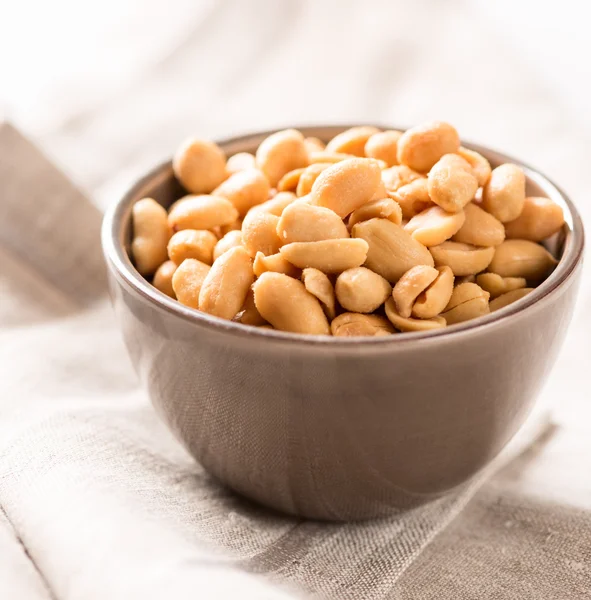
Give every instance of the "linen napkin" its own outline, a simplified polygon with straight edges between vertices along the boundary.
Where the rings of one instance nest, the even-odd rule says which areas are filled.
[[[108,301],[99,240],[100,212],[30,143],[8,124],[0,128],[0,598],[15,599],[101,600],[218,598],[269,599],[309,597],[349,600],[393,598],[583,598],[589,591],[591,532],[586,492],[576,510],[521,502],[523,471],[539,453],[549,432],[546,412],[530,421],[504,454],[478,477],[452,495],[406,513],[364,523],[328,524],[282,516],[250,503],[220,486],[182,449],[156,417],[131,368]],[[548,558],[554,552],[560,558],[557,566]],[[480,487],[505,464],[500,475]],[[507,564],[494,563],[501,554]],[[541,539],[544,552],[535,551]]]

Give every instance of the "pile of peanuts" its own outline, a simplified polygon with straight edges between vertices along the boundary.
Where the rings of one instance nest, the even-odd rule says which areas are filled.
[[[145,198],[134,204],[132,252],[136,267],[157,289],[187,306],[246,325],[305,334],[344,336],[377,336],[436,329],[483,316],[525,296],[551,273],[558,261],[539,243],[558,231],[564,223],[562,209],[548,198],[526,196],[526,179],[522,169],[511,163],[492,168],[485,157],[461,146],[456,128],[444,122],[431,122],[401,132],[366,126],[354,127],[335,136],[327,145],[292,128],[269,135],[253,154],[240,152],[228,158],[214,142],[191,138],[178,150],[173,161],[174,174],[189,194],[172,203],[168,211],[153,199]]]

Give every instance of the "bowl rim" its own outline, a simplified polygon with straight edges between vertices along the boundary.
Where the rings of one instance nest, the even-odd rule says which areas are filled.
[[[365,337],[337,337],[321,335],[310,335],[259,328],[219,318],[186,306],[169,297],[152,286],[135,268],[124,246],[120,240],[124,220],[129,219],[134,200],[142,189],[154,184],[157,179],[164,181],[172,175],[172,160],[160,164],[139,179],[116,201],[107,208],[103,220],[101,235],[103,251],[107,265],[120,282],[125,283],[128,289],[158,310],[174,315],[192,324],[253,341],[266,339],[268,343],[274,342],[313,346],[326,346],[326,350],[341,348],[351,349],[351,345],[368,349],[373,348],[397,347],[401,344],[439,338],[450,340],[485,331],[511,318],[516,314],[532,310],[543,300],[554,294],[570,277],[582,260],[584,248],[584,230],[581,216],[573,203],[564,191],[550,179],[529,165],[506,154],[472,142],[464,141],[462,146],[476,151],[499,162],[510,162],[522,167],[528,180],[534,182],[565,209],[565,222],[569,226],[562,255],[556,268],[546,280],[523,298],[497,311],[470,321],[439,329],[417,332],[399,332],[391,336]],[[254,132],[215,141],[223,148],[252,143],[282,129],[276,129]],[[291,126],[308,136],[318,136],[319,131],[330,131],[332,135],[357,125],[344,124]],[[405,128],[370,124],[384,130]]]

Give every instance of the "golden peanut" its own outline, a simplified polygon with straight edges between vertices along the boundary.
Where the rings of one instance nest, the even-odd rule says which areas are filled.
[[[313,184],[311,195],[312,203],[333,210],[339,217],[343,218],[370,200],[378,188],[381,180],[381,172],[378,164],[374,159],[354,158],[336,164],[322,171]]]
[[[299,168],[291,171],[285,174],[281,179],[277,185],[277,189],[279,192],[284,191],[288,191],[295,192],[299,183],[300,178],[306,169],[307,168]]]
[[[226,158],[224,153],[215,143],[208,140],[194,138],[185,142],[173,156],[173,169],[176,177],[187,191],[193,194],[209,194],[227,177],[226,166]]]
[[[338,273],[363,264],[366,259],[368,251],[368,245],[363,239],[331,239],[322,241],[306,242],[294,242],[281,247],[280,252],[289,262],[302,269],[310,267],[315,268],[325,273]]]
[[[307,291],[317,298],[320,302],[325,313],[328,319],[334,319],[336,313],[335,306],[335,292],[329,278],[322,272],[317,269],[311,268],[305,268],[302,273],[302,281]]]
[[[490,298],[494,299],[504,294],[518,289],[525,288],[527,283],[525,278],[521,277],[502,277],[495,273],[484,273],[477,276],[476,282],[479,286],[490,294]]]
[[[402,213],[404,219],[410,219],[433,205],[433,203],[429,195],[428,188],[428,182],[426,178],[419,178],[401,187],[395,192],[390,193],[391,197],[399,203]]]
[[[493,300],[489,303],[490,312],[494,312],[524,297],[530,293],[535,288],[521,288],[509,291],[499,296]]]
[[[308,152],[304,143],[303,135],[298,131],[294,129],[289,129],[277,132],[267,137],[259,146],[256,152],[256,162],[259,169],[264,173],[272,187],[276,187],[278,183],[285,174],[291,171],[308,165]]]
[[[143,275],[151,275],[168,257],[166,248],[170,235],[170,230],[165,209],[152,198],[144,198],[135,203],[132,209],[133,237],[131,245],[132,254],[136,268]]]
[[[469,202],[464,208],[465,219],[464,223],[457,233],[453,237],[453,241],[486,247],[493,246],[497,246],[503,242],[505,238],[505,228],[501,222],[493,216],[472,202]]]
[[[386,315],[395,328],[401,332],[424,331],[439,329],[446,326],[446,320],[439,316],[437,316],[431,319],[418,319],[402,317],[397,311],[393,298],[389,298],[385,304],[385,309]]]
[[[199,294],[204,281],[207,275],[210,270],[210,266],[195,259],[186,259],[175,271],[172,278],[172,286],[177,299],[181,303],[192,308],[199,308]]]
[[[448,212],[458,212],[473,199],[478,189],[478,182],[472,171],[469,163],[456,154],[446,154],[433,166],[428,175],[428,193],[433,202]]]
[[[206,264],[211,265],[213,261],[213,254],[214,248],[218,242],[217,238],[212,232],[205,230],[196,230],[188,229],[177,232],[173,235],[168,243],[168,256],[176,265],[180,265],[186,258],[194,258]]]
[[[260,170],[256,169],[244,169],[232,175],[214,190],[213,194],[227,199],[235,206],[240,216],[244,216],[253,206],[263,203],[267,200],[270,188],[268,180]]]
[[[347,270],[340,274],[336,280],[335,289],[336,295],[340,305],[346,310],[357,313],[371,313],[381,306],[390,295],[392,291],[392,287],[388,281],[381,276],[367,268],[363,267],[355,267]]]
[[[503,164],[493,170],[487,184],[483,187],[482,202],[482,208],[494,216],[503,223],[515,220],[520,214],[524,206],[525,198],[526,181],[524,172],[518,166],[511,164]]]
[[[204,280],[199,295],[199,310],[224,319],[231,319],[239,312],[245,301],[249,289],[254,280],[251,257],[243,247],[238,246],[227,251],[219,258],[214,263]]]
[[[350,230],[356,223],[374,218],[383,218],[389,220],[399,226],[402,221],[402,212],[399,204],[394,200],[390,198],[381,198],[383,199],[374,200],[365,204],[350,214],[348,221],[348,226]]]
[[[356,157],[354,155],[342,153],[338,153],[325,150],[323,151],[314,151],[310,152],[309,157],[309,164],[324,163],[335,164],[342,161],[351,159]]]
[[[249,214],[253,214],[256,212],[263,212],[280,217],[286,207],[296,200],[296,196],[291,192],[279,192],[271,199],[263,203],[253,207],[249,212]]]
[[[402,134],[402,132],[394,130],[389,130],[376,133],[367,140],[364,151],[366,157],[382,160],[386,163],[387,167],[391,167],[398,164],[397,153],[398,145],[398,141]]]
[[[172,284],[172,278],[178,266],[173,261],[169,260],[161,264],[155,272],[152,283],[158,290],[172,298],[176,298]]]
[[[261,316],[255,304],[254,297],[254,293],[252,289],[249,289],[243,305],[240,311],[235,316],[233,320],[246,325],[257,326],[259,327],[267,324],[266,320]]]
[[[325,143],[317,137],[308,137],[304,139],[304,143],[308,153],[315,152],[319,152],[324,151],[325,147]]]
[[[259,277],[253,286],[255,303],[258,310],[262,317],[278,330],[305,334],[330,335],[330,328],[327,319],[320,303],[317,298],[308,292],[302,282],[280,273],[266,272]]]
[[[326,146],[327,151],[332,152],[349,154],[360,157],[365,157],[365,145],[370,137],[380,131],[376,127],[368,126],[353,127],[337,135],[330,140]]]
[[[551,254],[542,246],[534,242],[526,240],[512,240],[505,241],[495,249],[495,253],[488,270],[503,277],[521,277],[532,282],[538,282],[546,278],[556,266],[557,262]]]
[[[329,239],[340,239],[349,237],[348,230],[340,217],[330,209],[303,203],[293,203],[284,210],[277,226],[277,233],[282,243],[319,241]]]
[[[243,220],[242,235],[243,244],[246,249],[253,257],[259,251],[266,255],[277,254],[281,245],[281,241],[277,233],[277,226],[279,222],[279,217],[265,212],[254,212],[250,211]]]
[[[217,226],[226,225],[235,221],[239,217],[238,212],[230,201],[220,196],[208,195],[195,196],[188,197],[171,209],[168,216],[168,222],[173,231],[188,229],[202,230],[211,229]]]
[[[564,225],[564,217],[562,208],[550,199],[541,197],[526,197],[521,214],[516,219],[505,224],[506,235],[508,239],[523,239],[536,242],[544,240],[558,231]]]
[[[381,177],[386,189],[390,192],[394,192],[404,186],[409,184],[414,181],[420,179],[425,179],[422,175],[404,165],[397,165],[382,171]]]
[[[472,283],[463,283],[455,287],[449,302],[445,310],[441,315],[446,321],[448,325],[452,325],[476,318],[485,315],[489,313],[489,294],[476,284]]]
[[[429,248],[434,260],[436,266],[449,266],[452,270],[455,276],[463,276],[476,274],[486,269],[493,259],[495,252],[494,247],[483,248],[457,242],[447,241],[439,245]]]
[[[407,318],[411,317],[413,306],[418,296],[432,284],[439,275],[439,271],[432,267],[424,265],[418,265],[408,270],[397,282],[392,291],[392,297],[395,303],[398,314],[403,318]]]
[[[457,153],[460,147],[460,141],[459,136],[455,128],[444,122],[431,122],[408,129],[398,140],[398,162],[418,172],[428,172],[439,159],[446,154]]]
[[[296,195],[299,197],[305,196],[311,192],[314,183],[320,173],[333,164],[333,163],[326,162],[324,163],[315,163],[308,166],[301,175],[297,184]]]
[[[380,336],[391,335],[396,332],[389,321],[380,315],[373,315],[353,313],[348,313],[344,313],[335,318],[331,323],[331,331],[334,337],[339,337]]]
[[[256,166],[256,161],[254,155],[250,153],[246,152],[240,152],[228,158],[226,166],[226,170],[229,175],[236,173],[243,170],[255,168]]]
[[[483,156],[477,152],[463,147],[460,147],[457,153],[461,157],[470,165],[472,172],[476,178],[479,186],[484,186],[489,180],[491,173],[491,167],[489,161]]]
[[[454,276],[450,267],[446,266],[435,267],[438,272],[437,278],[417,297],[412,306],[412,316],[421,319],[430,319],[435,317],[443,311],[449,302],[453,291],[454,283]]]
[[[242,236],[242,232],[239,230],[234,230],[225,234],[216,244],[213,251],[213,261],[217,260],[222,254],[231,248],[243,245]]]
[[[464,212],[448,213],[438,206],[433,206],[421,212],[413,217],[404,228],[415,240],[428,247],[438,245],[451,238],[463,225],[465,218]]]
[[[365,266],[383,277],[391,283],[396,283],[404,273],[414,266],[424,264],[422,265],[434,266],[433,258],[427,248],[412,238],[410,234],[397,225],[386,219],[372,219],[354,224],[352,231],[352,236],[367,241],[368,248]]]
[[[268,271],[282,273],[296,278],[300,276],[300,270],[288,261],[279,253],[266,256],[261,252],[257,252],[255,258],[253,266],[254,274],[258,277]]]

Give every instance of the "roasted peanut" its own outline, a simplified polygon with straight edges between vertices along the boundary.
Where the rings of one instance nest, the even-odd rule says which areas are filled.
[[[530,293],[535,288],[522,288],[509,291],[499,296],[493,300],[489,303],[490,312],[493,312],[502,308],[524,297]]]
[[[453,241],[486,247],[493,246],[497,246],[503,242],[505,238],[505,228],[501,222],[492,215],[488,213],[471,201],[464,208],[465,219],[464,223],[457,233],[453,237]]]
[[[177,232],[173,235],[168,243],[168,256],[176,265],[180,265],[186,258],[194,258],[206,264],[211,265],[213,261],[213,254],[214,248],[218,242],[217,238],[212,232],[205,230],[197,230],[188,229]]]
[[[348,221],[348,226],[350,230],[356,223],[374,218],[383,218],[389,220],[399,226],[402,221],[402,212],[399,204],[394,200],[390,198],[383,198],[378,200],[374,200],[365,204],[350,214]]]
[[[226,170],[229,175],[236,173],[243,170],[255,168],[256,166],[256,161],[254,155],[250,153],[246,152],[240,152],[228,158],[226,166]]]
[[[332,152],[349,154],[360,157],[365,157],[365,145],[371,136],[379,132],[378,128],[370,126],[353,127],[337,135],[329,141],[326,147],[327,151]]]
[[[308,334],[327,335],[331,332],[327,319],[320,303],[317,298],[308,292],[302,282],[280,273],[266,272],[258,278],[253,287],[255,303],[260,315],[276,329],[290,332]]]
[[[428,186],[428,182],[426,178],[419,178],[401,187],[395,192],[390,193],[391,197],[399,203],[402,212],[403,218],[410,220],[414,216],[430,207],[433,203],[429,195]]]
[[[404,165],[397,165],[382,171],[381,177],[386,189],[390,192],[394,192],[404,186],[409,184],[414,181],[420,179],[426,179],[420,174]]]
[[[214,143],[208,140],[194,138],[187,141],[181,146],[173,158],[173,169],[176,177],[187,191],[193,194],[209,194],[227,177],[226,166],[226,158],[224,152]]]
[[[238,212],[230,201],[220,196],[208,195],[186,197],[182,202],[173,207],[168,216],[168,222],[173,231],[188,229],[202,230],[211,229],[217,226],[226,225],[235,221],[239,217]]]
[[[386,164],[388,168],[398,164],[397,151],[398,141],[402,134],[402,132],[394,130],[390,130],[376,133],[369,138],[365,145],[365,157],[383,160]]]
[[[284,210],[277,226],[277,233],[282,243],[319,241],[329,239],[340,239],[349,237],[348,230],[340,217],[330,209],[303,203],[293,203]]]
[[[317,269],[311,268],[305,268],[302,273],[302,281],[307,291],[317,298],[320,302],[325,313],[328,319],[334,319],[336,313],[335,308],[335,292],[329,278],[322,272]]]
[[[448,213],[438,206],[433,206],[412,217],[408,223],[404,228],[415,240],[428,247],[438,245],[449,239],[461,228],[464,223],[465,218],[464,211],[453,213]]]
[[[279,192],[271,199],[259,205],[253,207],[248,213],[253,214],[256,212],[263,212],[280,217],[286,207],[296,200],[296,196],[291,192]]]
[[[447,241],[439,245],[429,248],[434,260],[436,266],[449,266],[452,270],[455,276],[463,276],[476,274],[486,269],[493,259],[495,252],[493,247],[483,248],[457,242]]]
[[[493,170],[488,182],[483,188],[482,201],[482,208],[494,216],[503,223],[515,220],[519,217],[524,206],[526,181],[524,173],[518,166],[511,164],[503,164]]]
[[[304,143],[306,148],[309,153],[314,152],[320,152],[325,149],[325,145],[323,141],[316,137],[308,137],[304,139]]]
[[[450,267],[446,266],[435,267],[438,272],[438,276],[416,299],[413,304],[412,311],[412,316],[416,318],[425,319],[430,319],[435,317],[443,311],[449,302],[453,291],[454,283],[454,276]]]
[[[251,258],[243,247],[234,247],[227,251],[218,259],[214,263],[204,280],[199,295],[199,310],[226,319],[231,319],[239,312],[245,301],[249,289],[254,280]]]
[[[356,267],[347,270],[340,274],[336,280],[335,289],[336,295],[340,305],[346,310],[357,313],[371,313],[381,306],[390,295],[392,291],[392,287],[388,281],[381,276],[367,268],[363,267]]]
[[[551,200],[547,198],[537,197],[526,197],[524,203],[521,213],[516,219],[505,224],[506,235],[508,239],[523,239],[536,242],[544,240],[558,231],[564,225],[564,215],[561,207]]]
[[[268,180],[262,172],[257,169],[244,169],[232,175],[214,190],[213,194],[227,199],[235,206],[240,216],[244,216],[250,208],[256,205],[261,204],[267,200],[270,188]]]
[[[173,261],[169,260],[161,264],[155,272],[152,283],[158,290],[172,298],[176,298],[172,284],[172,279],[177,267],[177,265]]]
[[[277,226],[279,221],[279,217],[268,213],[259,211],[254,212],[250,211],[243,220],[242,235],[243,244],[246,249],[253,257],[259,251],[266,255],[277,254],[281,245],[281,241],[277,234]]]
[[[258,326],[258,327],[266,325],[267,323],[261,315],[256,307],[254,299],[254,293],[252,289],[249,289],[247,293],[245,301],[240,311],[235,316],[233,320],[246,325]]]
[[[397,311],[393,298],[389,298],[385,304],[385,309],[386,315],[395,328],[402,332],[425,331],[442,328],[446,326],[446,320],[439,316],[437,316],[431,319],[418,319],[402,317]]]
[[[343,313],[334,319],[331,323],[331,331],[333,335],[337,337],[382,336],[394,334],[395,330],[387,319],[379,315],[373,315],[353,313]]]
[[[186,259],[181,265],[176,268],[172,278],[172,286],[177,299],[181,303],[192,308],[199,308],[199,294],[204,281],[207,275],[210,270],[210,266],[195,259]]]
[[[484,186],[489,180],[491,173],[491,167],[489,161],[478,152],[462,147],[461,146],[457,153],[467,162],[468,162],[477,181],[479,186]]]
[[[153,199],[145,198],[135,203],[132,209],[133,235],[131,249],[136,268],[143,275],[151,275],[168,258],[166,249],[170,235],[170,230],[165,209]]]
[[[455,128],[444,122],[433,122],[417,126],[407,130],[398,141],[398,162],[418,172],[428,172],[439,159],[446,154],[457,153],[460,147],[460,141],[459,136]]]
[[[386,219],[371,219],[355,224],[352,229],[352,236],[367,241],[368,248],[365,266],[382,276],[391,283],[396,283],[404,273],[414,266],[423,264],[433,266],[433,258],[426,247],[413,239],[410,234],[397,225]]]
[[[305,196],[311,192],[313,185],[320,173],[333,164],[326,162],[324,163],[315,163],[308,166],[301,175],[297,184],[296,195],[299,197]]]
[[[479,317],[489,313],[489,293],[485,291],[476,284],[472,283],[462,283],[454,288],[451,298],[445,310],[441,315],[446,321],[448,325],[455,324]]]
[[[259,146],[256,153],[256,162],[258,167],[266,176],[272,187],[275,187],[284,175],[288,172],[308,165],[308,152],[304,143],[303,135],[298,131],[294,129],[287,129],[273,134],[267,137]]]
[[[322,241],[304,242],[294,242],[281,247],[280,252],[289,262],[302,269],[310,267],[315,268],[325,273],[338,273],[363,264],[366,259],[368,251],[368,245],[363,239],[331,239]]]
[[[216,244],[213,251],[213,261],[217,260],[222,254],[231,248],[238,246],[242,246],[243,243],[242,238],[242,232],[238,230],[233,230],[224,235]]]
[[[295,192],[297,187],[299,183],[300,178],[306,169],[307,168],[301,168],[295,169],[287,173],[282,177],[277,186],[277,189],[279,192],[284,191],[288,191]]]
[[[423,265],[418,265],[408,270],[397,282],[392,291],[392,297],[394,300],[398,314],[403,318],[407,318],[411,317],[413,306],[417,298],[438,277],[439,273],[434,267]]]
[[[381,172],[378,164],[374,159],[354,158],[336,164],[322,171],[312,186],[311,198],[314,204],[333,210],[338,215],[343,218],[371,199],[380,184],[381,178]]]
[[[505,241],[495,249],[494,256],[489,266],[488,270],[503,277],[523,277],[529,282],[538,282],[546,278],[555,267],[557,262],[551,254],[542,246],[534,242],[526,240],[505,240]]]
[[[428,175],[428,193],[433,202],[448,212],[458,212],[469,202],[473,199],[478,188],[478,182],[472,171],[469,163],[456,154],[446,154],[433,166]]]
[[[263,273],[268,271],[282,273],[297,278],[300,274],[300,270],[288,261],[279,253],[266,256],[261,252],[257,252],[255,258],[253,266],[254,274],[258,277]]]
[[[476,277],[476,282],[479,286],[490,294],[490,298],[494,299],[508,292],[523,288],[525,288],[527,283],[525,278],[521,277],[502,277],[495,273],[482,273]]]

